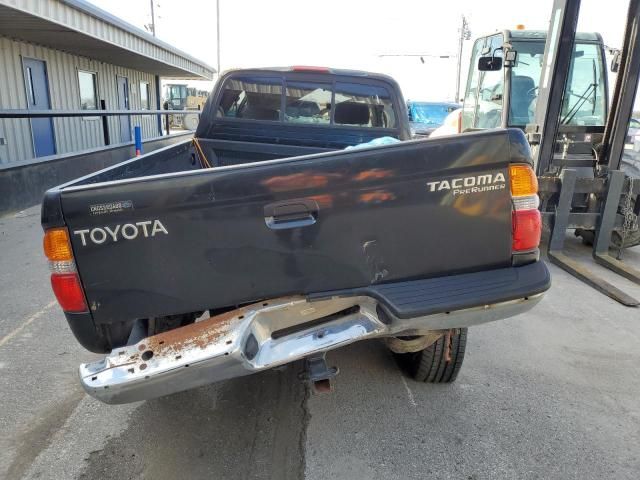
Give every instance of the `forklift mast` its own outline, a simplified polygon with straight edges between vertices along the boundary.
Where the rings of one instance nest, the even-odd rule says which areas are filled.
[[[551,230],[547,254],[549,259],[561,268],[626,306],[639,307],[640,302],[589,270],[564,252],[567,229],[593,231],[593,258],[595,262],[640,285],[640,271],[622,262],[621,257],[626,238],[629,234],[638,235],[638,208],[640,204],[640,184],[619,170],[640,74],[640,0],[630,0],[619,69],[610,112],[608,116],[601,143],[594,146],[593,177],[583,176],[575,166],[558,164],[556,147],[562,120],[562,108],[568,94],[567,87],[576,37],[576,28],[581,0],[554,0],[545,50],[534,122],[525,127],[532,147],[539,177],[541,196],[547,197],[542,214]],[[613,232],[621,237],[617,259],[610,255]]]
[[[640,0],[630,0],[624,40],[619,56],[619,69],[610,110],[607,80],[607,68],[604,42],[598,33],[576,33],[581,0],[554,0],[548,32],[506,30],[477,39],[473,47],[462,113],[461,131],[489,128],[519,128],[524,130],[530,143],[538,177],[543,224],[550,232],[547,255],[549,260],[603,293],[628,306],[639,306],[640,302],[593,273],[563,252],[568,229],[588,243],[593,243],[593,257],[596,262],[634,282],[640,283],[640,272],[620,261],[623,248],[640,244],[640,231],[638,224],[640,180],[635,181],[620,170],[623,150],[640,74]],[[609,255],[612,245],[619,247],[617,259]]]
[[[624,33],[622,52],[619,59],[618,71],[611,109],[607,124],[601,149],[599,153],[599,164],[611,170],[619,170],[622,157],[627,130],[629,125],[637,92],[640,73],[640,0],[630,0],[626,25]],[[636,207],[640,203],[636,201]]]
[[[532,124],[527,125],[526,131],[532,148],[534,163],[538,175],[547,171],[555,154],[555,148],[559,125],[561,120],[561,109],[567,83],[575,41],[581,0],[554,0],[545,49],[534,120]]]

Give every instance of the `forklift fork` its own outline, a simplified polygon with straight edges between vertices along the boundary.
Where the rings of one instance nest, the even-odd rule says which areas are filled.
[[[611,235],[615,224],[619,202],[625,181],[625,174],[619,170],[610,171],[608,188],[603,210],[601,216],[601,220],[593,250],[593,258],[597,263],[634,282],[640,285],[640,270],[636,269],[609,255]]]
[[[633,307],[639,306],[640,302],[591,271],[563,252],[567,228],[571,228],[569,222],[577,175],[576,169],[564,169],[560,177],[560,193],[553,221],[547,254],[551,262],[604,294],[626,306]],[[635,269],[612,257],[608,254],[612,231],[615,225],[619,200],[625,178],[624,173],[620,171],[611,171],[609,177],[608,188],[593,251],[593,256],[596,262],[640,284],[640,271]]]

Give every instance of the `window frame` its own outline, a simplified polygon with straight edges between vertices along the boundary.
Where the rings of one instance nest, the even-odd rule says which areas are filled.
[[[143,110],[151,110],[151,97],[150,82],[142,80],[139,83],[140,105],[140,109]],[[147,106],[143,106],[142,100],[143,84],[146,88]]]
[[[98,72],[96,71],[85,69],[80,68],[76,68],[76,77],[78,89],[78,95],[80,110],[91,111],[95,111],[100,110],[100,98],[99,91]],[[94,96],[96,108],[94,109],[87,109],[82,107],[82,89],[80,79],[80,74],[82,73],[92,75],[93,77]],[[97,116],[88,116],[86,117],[81,117],[83,121],[95,121],[101,118]]]
[[[568,73],[567,84],[563,93],[563,97],[561,109],[561,119],[559,125],[562,127],[592,127],[600,125],[596,125],[569,123],[565,124],[561,122],[565,107],[565,102],[570,102],[567,93],[572,93],[568,90],[576,85],[574,83],[577,61],[580,57],[573,57],[579,46],[586,47],[593,47],[596,54],[596,58],[592,60],[596,69],[600,77],[594,95],[595,99],[602,103],[602,121],[605,126],[607,121],[609,107],[608,82],[608,68],[600,68],[606,64],[606,55],[601,44],[597,42],[592,42],[575,40],[573,49],[570,68]],[[574,119],[579,118],[585,118],[576,116],[579,111],[574,114]]]
[[[462,103],[462,131],[468,128],[474,128],[476,113],[478,106],[478,87],[480,83],[480,73],[477,66],[478,60],[482,54],[482,50],[486,42],[487,37],[480,37],[474,41],[471,52],[470,67],[466,81],[466,86]],[[476,78],[473,74],[477,74]]]
[[[500,70],[493,72],[478,71],[478,59],[485,56],[494,55],[494,53],[504,59],[504,52],[503,47],[507,37],[505,31],[499,31],[476,39],[472,47],[469,71],[466,82],[466,86],[462,103],[462,131],[483,129],[486,127],[478,127],[480,109],[481,91],[487,74],[491,75],[495,73],[501,76],[502,93],[500,103],[501,113],[497,127],[503,129],[508,110],[510,106],[506,98],[508,93],[506,89],[507,83],[507,68],[503,65]],[[495,38],[499,40],[496,45],[492,47]],[[473,105],[467,100],[473,96]],[[475,81],[475,85],[471,84]]]
[[[501,69],[497,71],[481,71],[479,74],[476,99],[478,108],[476,109],[474,117],[473,128],[485,129],[494,128],[500,128],[504,125],[505,109],[505,87],[507,70],[504,65],[504,52],[503,47],[505,40],[505,36],[503,32],[497,32],[485,38],[484,49],[489,48],[491,56],[499,56],[503,61],[503,65]],[[497,117],[497,125],[491,126],[478,126],[480,109],[480,101],[491,103],[495,103],[500,107],[490,111],[500,113]],[[487,101],[482,98],[482,92],[487,89],[485,88],[487,77],[492,80],[494,76],[499,80],[492,86],[495,91],[496,86],[501,86],[501,91],[499,103],[491,99]],[[499,40],[494,43],[494,39]]]

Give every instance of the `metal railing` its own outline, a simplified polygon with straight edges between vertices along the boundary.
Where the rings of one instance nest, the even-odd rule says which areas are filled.
[[[48,110],[26,109],[0,109],[0,119],[39,118],[58,118],[81,117],[101,117],[102,123],[104,142],[105,146],[111,145],[108,122],[108,117],[121,116],[147,116],[154,115],[158,116],[158,125],[160,132],[161,118],[164,114],[165,122],[165,131],[168,136],[170,133],[170,115],[181,115],[192,114],[201,115],[202,110],[108,110],[105,108],[104,101],[102,101],[102,110]]]

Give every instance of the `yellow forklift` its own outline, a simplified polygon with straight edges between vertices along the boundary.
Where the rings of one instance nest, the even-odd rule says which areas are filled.
[[[164,109],[192,111],[183,115],[177,114],[169,115],[170,128],[178,129],[195,130],[197,127],[199,119],[199,114],[194,112],[202,110],[208,96],[208,92],[182,84],[165,84],[163,88],[164,92]]]

